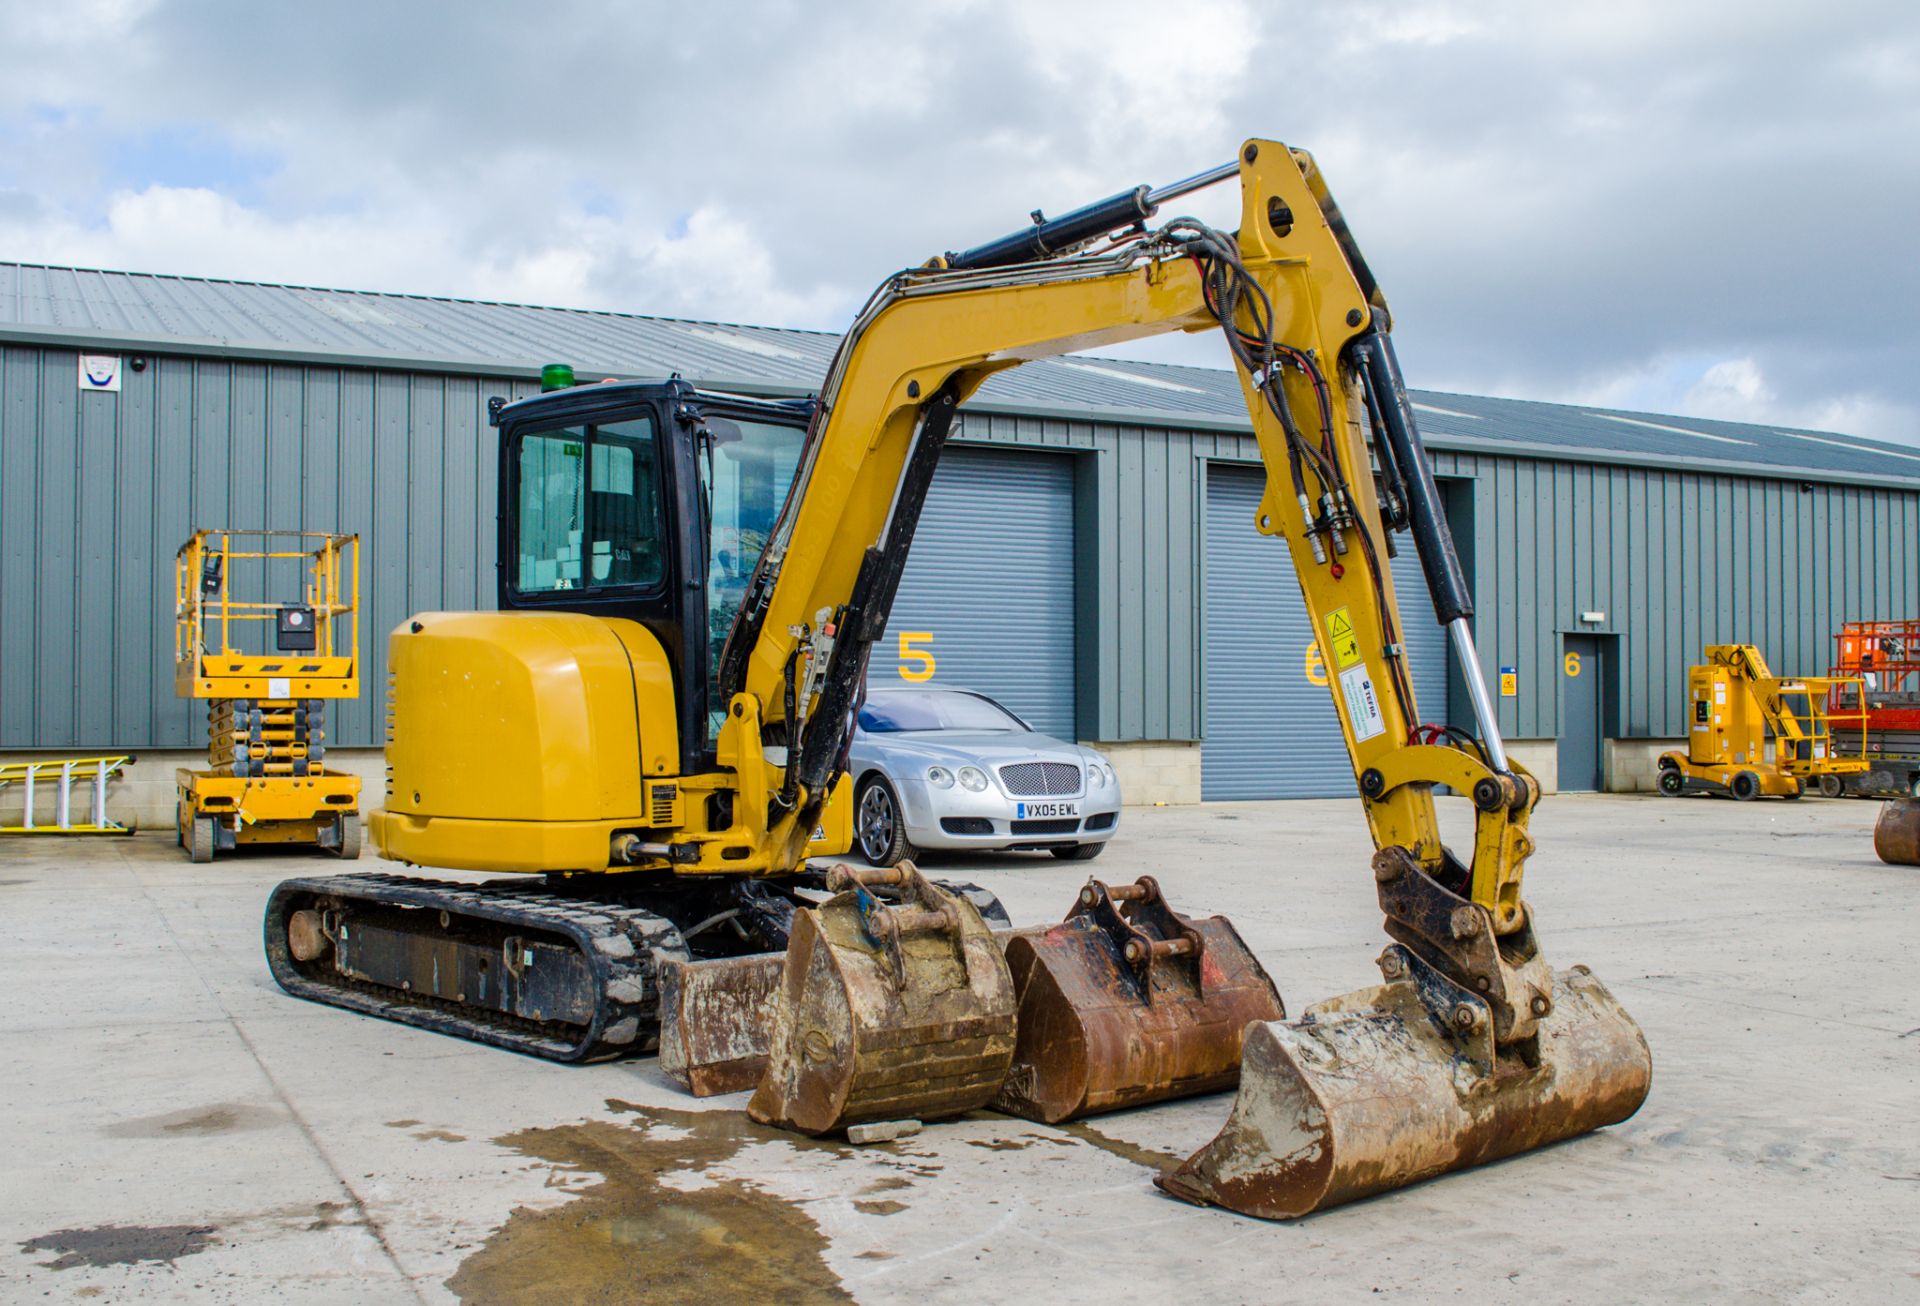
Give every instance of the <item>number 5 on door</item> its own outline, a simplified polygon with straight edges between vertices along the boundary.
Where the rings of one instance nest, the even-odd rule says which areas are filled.
[[[899,636],[899,674],[902,680],[916,683],[930,680],[935,675],[936,661],[930,649],[914,647],[916,643],[931,644],[934,638],[933,632],[920,632],[902,631]]]

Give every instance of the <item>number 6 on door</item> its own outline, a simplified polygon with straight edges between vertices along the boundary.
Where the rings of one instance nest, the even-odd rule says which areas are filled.
[[[1581,657],[1577,651],[1570,651],[1565,654],[1564,663],[1564,670],[1567,677],[1579,677],[1582,672]]]
[[[931,650],[913,647],[916,642],[931,644],[934,638],[933,632],[920,632],[902,631],[899,636],[899,676],[904,680],[915,683],[929,681],[935,674],[936,662]]]

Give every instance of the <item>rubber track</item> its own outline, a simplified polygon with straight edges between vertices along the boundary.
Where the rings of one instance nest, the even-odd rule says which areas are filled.
[[[555,1061],[575,1062],[654,1051],[658,1036],[658,991],[654,975],[655,956],[686,958],[689,954],[676,926],[667,918],[638,907],[547,892],[539,885],[461,883],[372,873],[290,879],[274,888],[263,922],[267,958],[275,980],[293,996]],[[502,937],[525,930],[570,938],[585,959],[596,984],[594,1015],[586,1027],[556,1022],[537,1022],[348,978],[333,970],[327,961],[305,965],[294,960],[288,948],[287,917],[319,896],[438,911],[494,924]]]

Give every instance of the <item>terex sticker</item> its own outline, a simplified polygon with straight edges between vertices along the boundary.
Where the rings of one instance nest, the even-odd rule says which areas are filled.
[[[1348,711],[1348,717],[1356,742],[1364,741],[1384,733],[1386,728],[1384,717],[1374,685],[1364,667],[1355,667],[1339,674],[1339,678]]]
[[[1333,610],[1327,620],[1331,646],[1338,668],[1353,667],[1361,661],[1361,651],[1351,620],[1348,608],[1343,607]]]

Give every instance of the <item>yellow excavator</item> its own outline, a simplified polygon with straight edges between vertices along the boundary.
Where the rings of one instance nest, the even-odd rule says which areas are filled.
[[[392,634],[387,801],[371,825],[382,854],[415,865],[518,873],[486,884],[367,874],[286,881],[270,899],[264,937],[274,975],[292,994],[561,1060],[652,1049],[664,1007],[760,1070],[752,1114],[806,1132],[1048,1099],[1036,1118],[1154,1099],[1130,1079],[1219,1087],[1219,1065],[1182,1077],[1139,1051],[1180,1042],[1183,1017],[1229,989],[1271,1016],[1233,1025],[1240,1094],[1218,1139],[1158,1181],[1172,1195],[1267,1217],[1290,1217],[1621,1121],[1640,1106],[1652,1071],[1641,1031],[1586,969],[1548,966],[1520,890],[1538,784],[1506,755],[1472,642],[1470,600],[1391,347],[1387,306],[1310,154],[1256,139],[1232,162],[1163,188],[1140,187],[886,279],[846,333],[816,403],[781,405],[704,392],[680,382],[569,386],[492,410],[501,435],[501,613],[422,613]],[[849,846],[847,753],[871,648],[883,633],[927,490],[957,409],[989,376],[1022,363],[1172,331],[1224,333],[1269,476],[1253,528],[1285,539],[1312,618],[1374,845],[1373,875],[1391,941],[1379,960],[1385,983],[1281,1019],[1230,931],[1171,913],[1152,884],[1087,887],[1064,923],[996,936],[997,903],[902,866],[820,871],[806,861]],[[1387,560],[1401,531],[1410,533],[1472,698],[1476,730],[1421,726]],[[762,977],[751,1003],[703,1005],[660,992],[662,977],[698,966]],[[1151,226],[1162,205],[1202,187],[1238,180],[1243,203],[1235,234],[1183,217]],[[1464,862],[1441,843],[1432,789],[1468,795],[1476,826]],[[1043,984],[1069,1007],[1113,999],[1097,1019],[1046,1024],[1029,1008]],[[1079,1062],[1080,1084],[1042,1086],[1049,1057]]]

